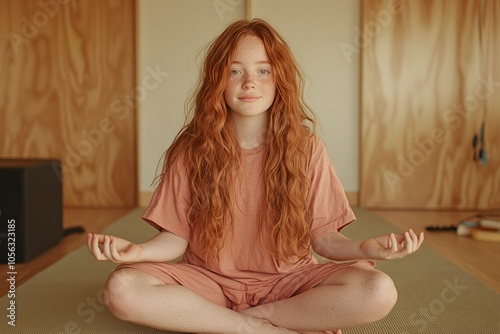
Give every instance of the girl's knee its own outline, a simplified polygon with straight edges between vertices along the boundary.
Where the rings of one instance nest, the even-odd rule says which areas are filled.
[[[367,307],[368,316],[373,317],[373,321],[379,320],[388,315],[396,303],[398,295],[397,290],[392,279],[386,274],[379,271],[373,270],[367,279],[369,280],[364,282],[365,290],[365,298],[364,303]]]
[[[363,319],[362,323],[370,323],[381,319],[388,315],[394,306],[397,300],[397,291],[393,281],[387,274],[371,268],[365,268],[353,267],[346,270],[341,282],[349,289],[353,309],[355,309],[359,319]]]
[[[138,301],[137,299],[139,295],[138,287],[142,285],[140,277],[142,273],[134,269],[122,268],[111,273],[105,285],[103,298],[105,304],[113,315],[123,320],[132,320],[132,317],[135,313],[134,309],[136,306]]]

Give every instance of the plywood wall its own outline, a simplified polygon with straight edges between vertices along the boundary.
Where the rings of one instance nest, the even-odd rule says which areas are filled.
[[[495,1],[469,1],[446,1],[440,0],[404,1],[364,0],[362,17],[363,25],[358,39],[362,54],[361,125],[361,154],[360,201],[364,207],[395,208],[458,208],[485,209],[500,208],[500,132],[500,74],[497,61],[500,25],[498,5]],[[485,146],[489,157],[486,163],[473,159],[473,137],[478,133],[486,111],[487,119],[485,125]]]
[[[484,67],[482,76],[488,79],[489,84],[484,86],[487,90],[488,95],[485,100],[486,114],[484,118],[485,122],[485,147],[488,158],[491,163],[490,172],[488,179],[481,178],[479,186],[490,183],[488,187],[491,191],[479,192],[482,201],[487,202],[492,206],[500,208],[500,103],[500,2],[496,0],[485,0],[482,10],[483,41],[482,46],[484,57]],[[495,172],[491,174],[492,168],[496,168]]]
[[[12,0],[1,0],[0,5],[0,133],[0,157],[27,157],[56,158],[61,160],[64,197],[64,204],[68,206],[99,206],[116,207],[131,206],[136,203],[136,140],[135,125],[136,105],[140,92],[135,83],[135,0],[70,0],[64,1]]]

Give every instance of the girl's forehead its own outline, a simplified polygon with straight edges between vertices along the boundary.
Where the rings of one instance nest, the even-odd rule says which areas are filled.
[[[238,43],[235,52],[234,60],[239,60],[245,58],[260,58],[259,61],[265,61],[263,60],[269,61],[269,59],[262,41],[259,37],[252,35],[245,35]]]

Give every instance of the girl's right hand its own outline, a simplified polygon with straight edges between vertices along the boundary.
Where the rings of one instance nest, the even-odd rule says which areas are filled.
[[[140,262],[143,254],[143,248],[140,246],[124,239],[113,236],[89,233],[87,239],[87,245],[90,252],[98,261],[109,261],[117,263],[126,263]]]

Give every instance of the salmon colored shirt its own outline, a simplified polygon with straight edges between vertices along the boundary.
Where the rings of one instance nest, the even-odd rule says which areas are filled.
[[[191,196],[186,172],[182,167],[182,163],[176,163],[169,173],[165,175],[155,191],[152,199],[142,218],[159,230],[163,229],[187,240],[188,246],[182,262],[200,266],[216,274],[231,278],[245,284],[252,285],[273,279],[278,275],[286,274],[303,267],[317,262],[310,252],[308,259],[291,264],[278,264],[267,250],[266,244],[270,244],[272,239],[267,235],[261,236],[259,220],[264,191],[263,175],[262,177],[265,144],[256,148],[242,151],[242,165],[241,170],[235,181],[234,232],[232,238],[228,236],[220,254],[220,261],[206,263],[200,247],[195,241],[198,236],[189,226],[187,214]],[[307,173],[311,183],[309,202],[310,231],[312,240],[329,232],[340,230],[355,219],[344,192],[323,142],[316,137],[315,143]]]

